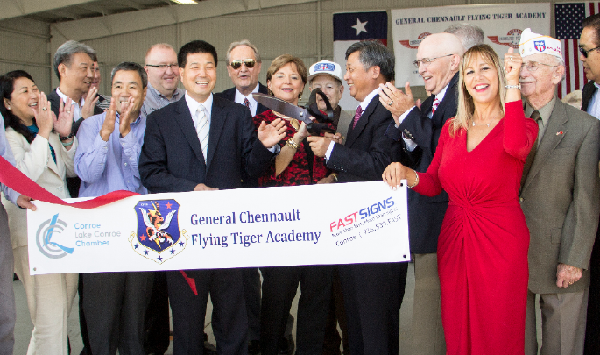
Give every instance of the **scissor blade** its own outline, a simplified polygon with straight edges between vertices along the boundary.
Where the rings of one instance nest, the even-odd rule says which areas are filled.
[[[308,111],[305,109],[291,104],[273,96],[267,95],[260,93],[253,93],[252,95],[255,100],[270,109],[276,111],[282,115],[297,119],[304,122],[308,124],[312,122],[308,116]]]

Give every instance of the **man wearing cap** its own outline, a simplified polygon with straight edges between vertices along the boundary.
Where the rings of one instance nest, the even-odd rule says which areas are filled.
[[[598,171],[598,161],[600,149],[600,122],[587,114],[556,99],[555,90],[565,71],[559,40],[532,32],[527,28],[520,37],[519,52],[523,58],[520,77],[521,92],[526,99],[525,114],[537,121],[540,128],[538,139],[526,161],[521,182],[520,201],[530,232],[529,265],[525,354],[530,355],[537,354],[535,298],[538,294],[542,317],[541,354],[582,354],[584,341],[589,281],[589,260],[596,233],[600,209]]]

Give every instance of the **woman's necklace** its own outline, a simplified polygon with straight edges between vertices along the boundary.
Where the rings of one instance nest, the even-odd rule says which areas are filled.
[[[473,117],[472,122],[472,126],[487,126],[489,128],[492,123],[496,120],[498,116],[496,116],[492,118],[489,123],[475,123],[475,119]]]

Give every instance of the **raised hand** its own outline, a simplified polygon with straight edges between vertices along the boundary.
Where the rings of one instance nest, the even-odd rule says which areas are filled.
[[[522,65],[522,56],[518,53],[514,53],[514,49],[511,47],[509,47],[508,51],[505,55],[504,61],[505,75],[506,81],[508,85],[519,85],[519,79],[520,69]]]
[[[85,119],[89,117],[94,115],[94,109],[97,102],[99,98],[100,97],[96,96],[98,89],[91,86],[86,97],[84,105],[81,108],[81,117]]]
[[[111,133],[114,131],[116,123],[116,99],[113,97],[111,97],[109,108],[107,111],[100,133],[101,137],[104,141],[108,142]]]
[[[38,109],[34,111],[34,116],[39,130],[38,134],[48,140],[50,132],[53,130],[54,121],[53,116],[51,109],[51,103],[47,101],[46,95],[41,91],[38,103]]]
[[[281,140],[285,138],[286,134],[286,126],[284,121],[280,118],[279,118],[271,122],[271,124],[266,124],[264,120],[258,128],[258,138],[265,147],[270,148],[277,144]]]
[[[406,82],[405,88],[405,92],[399,89],[395,88],[393,84],[389,82],[385,84],[379,84],[379,88],[378,92],[379,96],[379,100],[385,108],[391,112],[396,124],[399,124],[399,117],[407,111],[414,107],[415,103],[409,82]]]
[[[57,117],[52,113],[54,124],[53,129],[58,133],[60,137],[67,137],[71,134],[72,130],[74,110],[73,109],[73,102],[71,98],[68,98],[66,103],[62,102],[64,101],[60,99],[59,116]]]
[[[131,95],[128,100],[124,102],[121,102],[121,112],[119,126],[120,133],[123,138],[131,131],[131,123],[135,121],[138,117],[137,116],[138,111],[134,110],[135,106],[135,100]]]

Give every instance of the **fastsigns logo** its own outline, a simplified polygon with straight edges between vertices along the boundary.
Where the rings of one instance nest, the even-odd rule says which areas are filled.
[[[66,229],[67,223],[59,219],[58,218],[59,214],[55,214],[52,218],[45,221],[39,226],[36,236],[36,243],[41,253],[51,259],[60,259],[74,252],[74,248],[68,247],[60,244],[56,242],[56,236]]]

